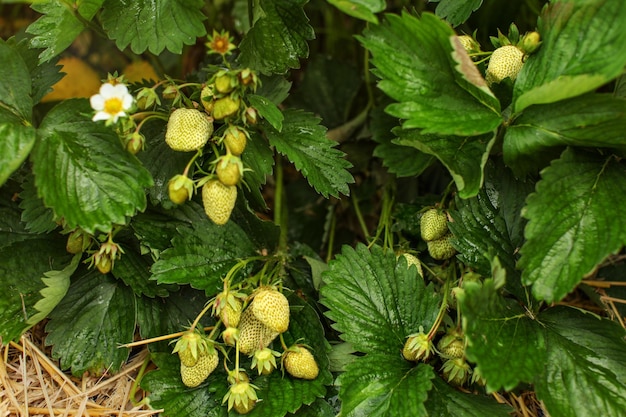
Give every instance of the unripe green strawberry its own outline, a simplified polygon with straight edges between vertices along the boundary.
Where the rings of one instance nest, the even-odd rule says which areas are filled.
[[[94,256],[95,264],[98,270],[103,274],[107,274],[111,271],[113,264],[110,255],[106,254],[99,254],[99,253]]]
[[[279,352],[274,351],[269,348],[263,348],[255,351],[252,359],[251,369],[257,368],[259,375],[267,375],[271,373],[277,367],[276,358],[281,356]]]
[[[174,150],[184,152],[195,151],[204,146],[208,140],[213,131],[213,125],[212,121],[206,114],[194,109],[179,108],[175,110],[171,114],[168,121],[165,139],[166,143]]]
[[[463,336],[462,332],[455,330],[449,332],[441,338],[437,345],[437,349],[441,357],[448,359],[454,359],[463,358],[465,354],[465,340]]]
[[[282,364],[285,370],[294,377],[309,380],[315,379],[319,373],[319,368],[312,353],[307,349],[304,346],[295,346],[291,347],[283,353]]]
[[[429,253],[433,259],[438,260],[443,260],[448,259],[455,255],[456,251],[449,240],[453,237],[452,233],[449,233],[444,236],[438,239],[427,242],[427,248]]]
[[[459,35],[458,38],[460,42],[468,53],[469,54],[480,52],[480,46],[478,42],[471,36],[467,35]]]
[[[185,386],[190,387],[196,387],[202,383],[216,368],[219,362],[218,352],[211,346],[211,350],[203,355],[199,356],[198,361],[192,366],[187,366],[181,362],[180,369],[182,381]]]
[[[529,55],[535,52],[539,47],[541,43],[540,34],[534,30],[533,32],[529,32],[525,34],[518,45],[519,48],[525,55]]]
[[[242,313],[242,304],[240,300],[236,299],[235,301],[236,305],[234,306],[231,304],[225,304],[221,309],[219,314],[220,318],[225,325],[229,327],[237,327],[240,321]]]
[[[459,386],[464,385],[467,381],[472,371],[471,368],[464,358],[457,358],[455,359],[449,359],[445,361],[442,367],[443,376],[446,380],[454,385]]]
[[[222,94],[226,94],[231,92],[234,88],[236,84],[237,80],[228,74],[226,73],[221,75],[217,76],[214,83],[216,91]]]
[[[224,97],[214,101],[212,111],[212,115],[215,120],[221,120],[225,118],[229,117],[235,114],[239,110],[240,102],[241,102],[239,98],[233,98],[229,96]]]
[[[212,344],[207,338],[196,331],[192,330],[188,330],[177,340],[172,353],[177,353],[181,362],[188,367],[194,366],[197,362],[200,356],[208,353]]]
[[[405,342],[402,353],[404,358],[410,361],[427,360],[433,352],[434,348],[432,341],[428,337],[420,328],[420,332],[410,335]]]
[[[84,231],[80,229],[76,229],[69,234],[66,244],[66,248],[67,252],[71,254],[75,254],[83,252],[89,244],[89,238]]]
[[[228,392],[224,397],[222,402],[228,402],[228,410],[234,409],[238,414],[247,414],[254,408],[258,398],[256,394],[256,387],[247,381],[241,380],[231,385]]]
[[[240,182],[243,170],[243,165],[240,158],[231,154],[227,154],[219,158],[216,165],[216,173],[219,180],[226,186],[232,186],[236,185]]]
[[[422,239],[427,242],[441,238],[448,232],[447,220],[447,216],[445,212],[436,208],[432,208],[424,212],[420,220],[420,231]]]
[[[214,93],[213,86],[211,85],[206,85],[201,91],[201,102],[205,110],[209,113],[211,113],[213,109],[214,97]]]
[[[202,199],[205,212],[210,219],[216,224],[223,225],[227,223],[229,219],[236,202],[237,196],[237,186],[227,186],[223,184],[217,179],[214,179],[207,182],[202,189]]]
[[[193,182],[190,178],[185,175],[179,175],[172,177],[168,184],[168,194],[171,201],[175,204],[182,204],[191,199],[191,197],[193,194],[194,186]]]
[[[257,350],[268,347],[271,342],[278,336],[278,332],[273,331],[267,327],[256,318],[249,306],[243,311],[239,325],[239,340],[238,344],[240,352],[247,355],[252,353]]]
[[[253,313],[258,320],[270,329],[278,333],[283,333],[288,329],[290,314],[289,304],[287,298],[279,291],[270,287],[261,287],[256,293],[250,307]]]
[[[222,333],[222,339],[226,345],[232,346],[236,346],[236,343],[239,338],[239,329],[235,327],[226,327],[226,328]]]
[[[485,77],[487,84],[490,85],[502,82],[504,79],[509,78],[514,82],[523,65],[523,61],[524,53],[517,47],[513,45],[505,45],[494,50],[490,58]]]
[[[247,133],[242,129],[235,126],[229,126],[225,133],[223,138],[223,142],[227,149],[232,155],[239,156],[242,154],[246,147],[247,143]]]

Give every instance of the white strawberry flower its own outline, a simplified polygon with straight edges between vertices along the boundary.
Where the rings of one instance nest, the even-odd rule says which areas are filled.
[[[91,96],[90,101],[91,107],[97,112],[92,119],[94,121],[104,120],[116,123],[119,117],[126,117],[126,111],[131,109],[134,100],[132,95],[128,92],[128,88],[123,84],[117,84],[105,83],[100,87],[99,94]]]

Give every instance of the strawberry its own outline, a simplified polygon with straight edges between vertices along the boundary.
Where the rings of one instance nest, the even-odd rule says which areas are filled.
[[[469,54],[476,53],[480,52],[480,45],[472,36],[466,35],[459,35],[458,38],[460,42],[468,53]]]
[[[188,330],[177,340],[172,353],[178,353],[180,361],[186,366],[191,367],[195,365],[201,355],[206,354],[210,349],[210,341],[204,336],[198,332],[193,330]]]
[[[422,239],[427,242],[440,238],[446,234],[448,230],[446,213],[435,208],[432,208],[424,212],[420,220],[420,230]]]
[[[433,343],[423,331],[421,327],[419,332],[408,336],[408,337],[404,345],[402,353],[404,358],[410,361],[427,360],[433,352]]]
[[[236,97],[227,96],[218,99],[213,102],[212,115],[215,120],[221,120],[225,118],[229,117],[235,114],[239,109],[241,101],[240,99]]]
[[[187,366],[181,361],[180,370],[182,381],[185,386],[193,388],[201,384],[216,368],[219,362],[218,353],[211,344],[209,351],[199,355],[197,362],[192,366]]]
[[[541,43],[540,33],[533,31],[533,32],[529,32],[525,34],[518,45],[519,49],[526,55],[529,55],[535,52],[539,47]]]
[[[227,151],[233,155],[238,156],[242,154],[246,147],[247,143],[247,139],[248,135],[246,131],[236,126],[231,125],[227,129],[223,137],[223,142],[226,147]]]
[[[287,372],[294,377],[309,380],[315,379],[319,373],[319,368],[315,359],[311,352],[308,349],[301,345],[295,345],[286,350],[283,354],[282,361],[282,365]]]
[[[236,412],[240,414],[247,414],[254,408],[258,399],[256,392],[257,387],[244,380],[240,380],[231,385],[228,392],[224,397],[222,402],[228,402],[228,410],[235,409]]]
[[[237,83],[237,79],[226,73],[217,76],[214,83],[215,89],[218,93],[225,94],[229,93],[233,90]]]
[[[205,212],[210,219],[216,224],[223,225],[227,223],[229,219],[236,202],[237,196],[237,186],[226,186],[216,179],[208,181],[202,188],[202,199]]]
[[[89,246],[90,240],[89,236],[81,229],[76,229],[69,234],[66,244],[66,248],[67,252],[71,254],[75,254],[83,252]]]
[[[252,369],[257,368],[259,375],[267,375],[271,373],[277,366],[276,361],[276,357],[280,357],[281,354],[266,347],[255,351],[252,360],[251,367]]]
[[[450,240],[453,236],[452,233],[448,233],[442,237],[438,239],[427,242],[428,251],[432,258],[436,260],[443,260],[451,258],[456,253],[456,249],[451,244]]]
[[[523,65],[524,52],[521,51],[517,46],[511,45],[505,45],[494,50],[490,58],[485,77],[487,84],[490,85],[501,82],[507,78],[514,82]]]
[[[180,108],[173,111],[169,118],[165,138],[166,142],[173,150],[187,152],[197,150],[205,145],[213,131],[213,124],[211,119],[206,114],[194,109]]]
[[[465,340],[462,332],[458,330],[454,329],[447,332],[440,340],[437,345],[437,349],[441,357],[447,359],[454,359],[463,358],[465,354]]]
[[[252,353],[257,350],[267,347],[278,335],[278,332],[273,331],[267,327],[257,319],[253,313],[251,308],[246,308],[243,312],[241,318],[238,328],[239,328],[239,351],[247,355]]]
[[[232,346],[236,346],[236,343],[239,338],[239,329],[235,327],[226,327],[226,328],[222,333],[222,339],[226,345]]]
[[[219,158],[216,165],[216,173],[219,180],[226,186],[233,186],[238,184],[241,179],[243,171],[243,165],[239,157],[231,154],[227,154]]]
[[[259,287],[250,306],[255,317],[268,328],[277,333],[283,333],[288,329],[290,316],[288,299],[279,291],[270,287]]]
[[[237,327],[240,321],[243,305],[242,299],[246,297],[245,294],[236,292],[229,289],[225,289],[217,295],[213,304],[213,315],[220,318],[226,327]]]
[[[214,97],[214,93],[213,86],[211,85],[206,85],[201,91],[201,102],[205,110],[209,113],[211,113],[213,109]]]
[[[455,359],[449,359],[445,361],[442,367],[443,377],[449,382],[457,386],[462,386],[467,382],[468,378],[472,371],[469,365],[464,358],[457,358]]]
[[[171,201],[175,204],[182,204],[191,199],[192,194],[193,196],[194,186],[193,181],[185,175],[179,175],[181,174],[173,176],[168,183],[168,194]]]

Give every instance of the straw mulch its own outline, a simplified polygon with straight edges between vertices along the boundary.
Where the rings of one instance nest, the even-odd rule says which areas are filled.
[[[163,410],[152,410],[146,405],[141,403],[141,391],[131,400],[135,378],[145,360],[147,351],[143,351],[132,357],[117,374],[98,377],[86,375],[81,379],[73,378],[60,370],[57,366],[32,339],[32,333],[27,333],[20,339],[20,343],[11,342],[3,348],[0,357],[0,417],[26,417],[53,416],[57,417],[102,416],[146,417],[156,415]]]

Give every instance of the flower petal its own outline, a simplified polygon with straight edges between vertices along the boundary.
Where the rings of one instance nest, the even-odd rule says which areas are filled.
[[[100,111],[104,109],[105,99],[102,95],[98,94],[97,94],[90,97],[90,104],[93,109],[97,111]]]

